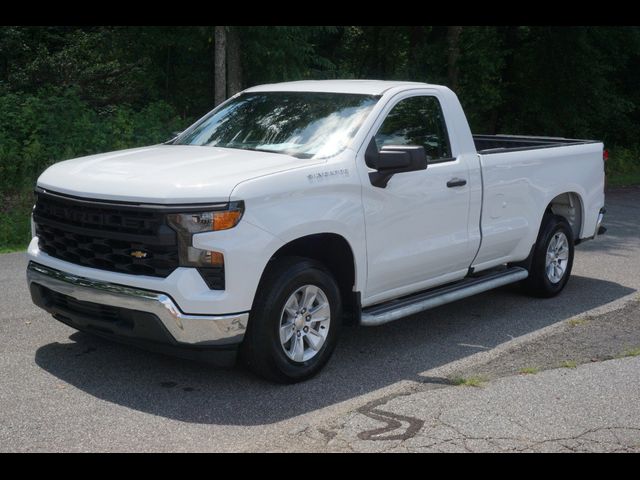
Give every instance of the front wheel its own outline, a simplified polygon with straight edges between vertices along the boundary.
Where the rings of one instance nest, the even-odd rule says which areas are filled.
[[[341,323],[341,301],[338,287],[333,277],[322,264],[311,259],[289,257],[277,260],[266,273],[260,284],[252,310],[246,335],[242,347],[242,355],[249,368],[264,378],[282,383],[292,383],[302,381],[316,374],[328,361],[336,345]]]
[[[552,297],[560,293],[564,288],[570,276],[574,257],[573,233],[570,225],[562,216],[547,214],[544,218],[535,248],[528,278],[524,282],[525,289],[532,295],[540,297]]]

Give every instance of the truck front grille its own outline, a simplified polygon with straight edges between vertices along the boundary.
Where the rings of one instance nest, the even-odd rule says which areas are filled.
[[[122,273],[166,277],[178,266],[178,256],[177,235],[166,223],[165,214],[160,210],[133,205],[84,200],[38,190],[34,213],[34,220],[40,249],[49,255],[79,265]]]

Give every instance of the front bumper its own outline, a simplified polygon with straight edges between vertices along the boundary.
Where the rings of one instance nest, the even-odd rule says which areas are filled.
[[[34,303],[48,311],[62,321],[82,330],[90,330],[116,337],[123,337],[188,347],[222,347],[237,346],[243,339],[249,316],[248,312],[226,315],[184,314],[168,294],[115,284],[69,274],[31,261],[27,269],[27,278]],[[161,324],[160,330],[151,328],[147,324],[154,321]],[[62,298],[62,302],[55,303],[52,298]],[[158,332],[164,330],[165,338]],[[56,292],[53,296],[46,292]],[[93,316],[86,312],[96,312]]]

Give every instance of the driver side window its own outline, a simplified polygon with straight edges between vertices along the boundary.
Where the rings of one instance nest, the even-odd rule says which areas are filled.
[[[404,99],[394,106],[381,126],[374,138],[379,150],[386,145],[414,145],[423,146],[429,162],[434,163],[440,161],[452,160],[445,120],[438,99],[432,96],[417,96]]]

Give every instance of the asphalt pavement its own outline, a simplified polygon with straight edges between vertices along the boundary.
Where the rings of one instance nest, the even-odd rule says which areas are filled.
[[[25,281],[26,258],[23,253],[0,255],[0,401],[0,451],[520,451],[640,451],[640,359],[640,295],[640,187],[607,192],[607,235],[577,247],[572,277],[561,296],[544,300],[529,298],[514,287],[505,287],[376,328],[346,327],[334,356],[320,376],[293,386],[274,385],[258,379],[242,368],[222,369],[142,351],[74,331],[31,304]]]

